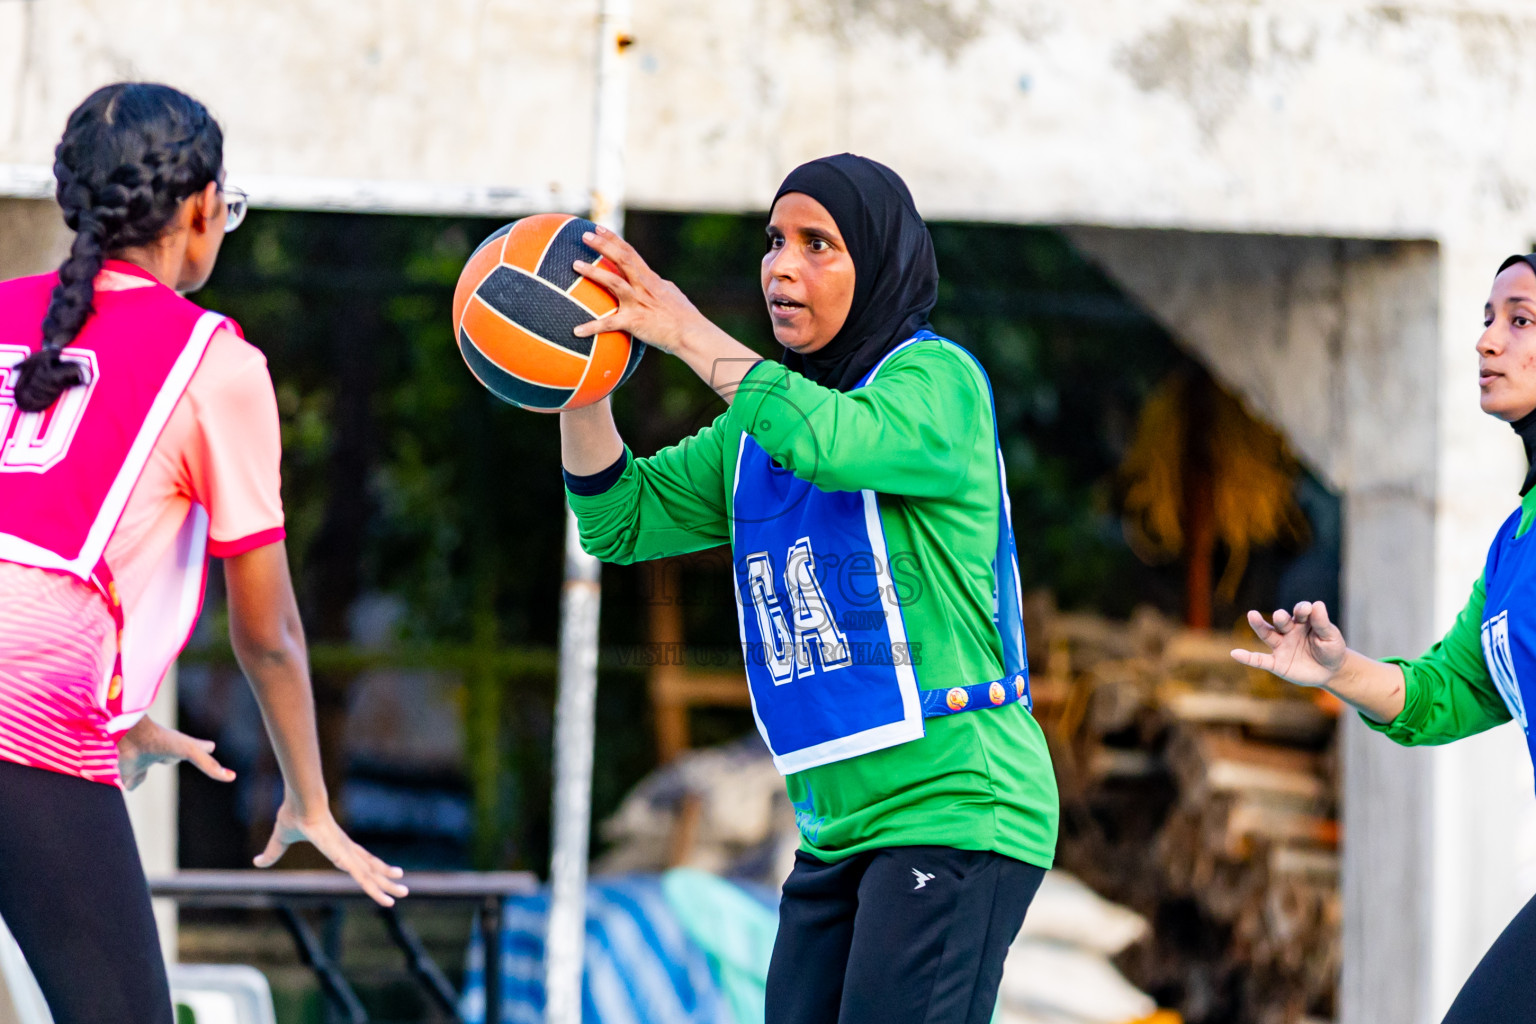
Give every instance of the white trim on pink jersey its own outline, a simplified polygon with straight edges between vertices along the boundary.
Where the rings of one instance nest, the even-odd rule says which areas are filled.
[[[129,729],[145,714],[155,698],[163,678],[189,638],[202,603],[206,578],[209,514],[201,505],[193,502],[175,539],[157,564],[145,590],[128,610],[121,648],[123,682],[122,711],[107,722],[106,730],[114,735]],[[109,668],[98,687],[98,700],[105,706],[110,676]]]
[[[170,370],[96,516],[79,553],[72,559],[10,535],[0,533],[0,559],[69,573],[87,582],[98,564],[155,444],[201,361],[213,334],[228,319],[221,314],[209,311],[199,317],[184,349]]]

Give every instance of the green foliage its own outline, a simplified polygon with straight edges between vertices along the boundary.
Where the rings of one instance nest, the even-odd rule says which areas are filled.
[[[933,319],[936,330],[972,350],[987,369],[993,385],[1024,586],[1051,588],[1063,605],[1126,615],[1140,601],[1159,601],[1176,609],[1158,578],[1135,560],[1121,535],[1114,478],[1142,401],[1169,370],[1185,361],[1166,334],[1068,246],[1060,234],[1046,229],[952,223],[931,225],[941,273],[940,298]]]
[[[529,414],[500,403],[480,387],[461,362],[448,321],[453,287],[465,258],[496,222],[260,212],[229,240],[214,279],[199,300],[237,316],[251,341],[266,352],[278,389],[285,445],[284,496],[292,556],[301,585],[329,510],[337,501],[365,504],[366,535],[362,540],[361,590],[399,594],[409,611],[400,624],[406,641],[471,638],[476,609],[489,602],[504,642],[554,643],[557,623],[546,585],[558,576],[563,493],[558,472],[558,438],[555,418]],[[337,495],[332,485],[338,392],[350,383],[339,376],[336,337],[361,322],[371,325],[366,493]],[[326,596],[310,595],[306,611]]]

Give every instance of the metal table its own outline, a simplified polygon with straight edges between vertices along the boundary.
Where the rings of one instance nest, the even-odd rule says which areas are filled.
[[[288,929],[304,964],[314,973],[327,1000],[349,1024],[368,1024],[367,1012],[338,966],[341,912],[345,905],[363,903],[378,908],[393,941],[405,956],[409,969],[435,1003],[458,1020],[458,993],[428,953],[415,932],[394,907],[377,907],[346,874],[336,871],[188,870],[148,880],[152,896],[175,900],[179,906],[256,909],[276,911]],[[485,951],[486,1024],[500,1024],[498,956],[501,907],[507,898],[535,893],[539,883],[530,872],[412,872],[403,880],[410,890],[409,901],[451,901],[475,903]],[[323,942],[299,910],[316,907],[329,911],[331,923]]]

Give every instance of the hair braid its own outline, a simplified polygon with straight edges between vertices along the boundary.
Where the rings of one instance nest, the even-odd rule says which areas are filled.
[[[56,196],[67,224],[76,234],[69,257],[63,262],[42,326],[43,345],[17,367],[14,390],[18,407],[27,412],[45,411],[67,389],[87,382],[83,367],[61,355],[93,314],[94,281],[109,253],[150,243],[165,231],[183,200],[217,179],[222,166],[222,131],[201,103],[167,86],[142,83],[120,83],[97,90],[72,113],[55,155]]]

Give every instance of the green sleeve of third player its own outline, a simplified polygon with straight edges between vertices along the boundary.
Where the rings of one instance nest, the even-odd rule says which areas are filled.
[[[1481,626],[1486,586],[1481,576],[1474,586],[1471,597],[1446,636],[1417,659],[1382,659],[1401,667],[1405,678],[1405,707],[1392,723],[1381,724],[1361,715],[1367,725],[1403,745],[1442,744],[1470,736],[1511,720],[1511,716],[1488,672],[1481,644]]]
[[[624,564],[710,548],[730,541],[724,479],[722,416],[703,430],[645,459],[629,458],[622,475],[605,493],[587,496],[566,493],[578,521],[583,549],[603,561]]]
[[[891,357],[871,384],[846,393],[823,387],[777,363],[761,362],[745,376],[727,415],[769,454],[798,477],[827,491],[872,490],[882,494],[919,498],[950,498],[968,483],[971,461],[992,454],[992,416],[983,379],[968,354],[945,342],[920,342]],[[985,435],[985,445],[978,443],[978,433]]]

